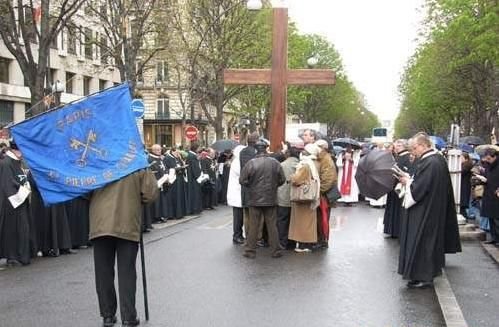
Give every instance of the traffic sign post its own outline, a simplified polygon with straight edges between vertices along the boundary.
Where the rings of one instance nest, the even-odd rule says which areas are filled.
[[[133,99],[131,103],[131,109],[134,114],[135,117],[138,118],[143,118],[145,109],[145,107],[144,103],[142,99]]]
[[[131,103],[131,109],[136,119],[137,126],[142,140],[144,143],[143,123],[143,119],[145,108],[145,107],[144,103],[142,99],[133,99]]]
[[[185,136],[189,141],[193,141],[197,140],[198,130],[196,127],[191,125],[192,126],[187,126],[185,129]]]

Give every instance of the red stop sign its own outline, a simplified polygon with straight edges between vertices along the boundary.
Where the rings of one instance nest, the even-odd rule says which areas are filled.
[[[0,139],[8,139],[9,137],[9,130],[7,129],[2,129],[4,128],[0,129]]]
[[[187,126],[185,130],[185,135],[187,139],[192,141],[197,139],[198,131],[198,129],[194,126]]]

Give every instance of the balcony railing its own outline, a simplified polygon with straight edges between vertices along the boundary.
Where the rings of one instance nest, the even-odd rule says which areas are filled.
[[[170,119],[170,114],[168,113],[160,113],[156,112],[154,117],[155,117],[156,120],[166,120]]]

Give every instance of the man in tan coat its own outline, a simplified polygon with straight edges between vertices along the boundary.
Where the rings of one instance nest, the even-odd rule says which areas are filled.
[[[122,320],[122,326],[137,326],[139,322],[135,306],[136,286],[136,261],[141,229],[142,204],[154,201],[158,194],[158,188],[155,176],[148,170],[139,170],[92,193],[90,201],[90,238],[94,246],[94,258],[96,287],[99,303],[100,313],[103,318],[103,327],[113,326],[117,320],[116,316],[117,306],[116,293],[114,285],[114,264],[117,256],[120,313]]]

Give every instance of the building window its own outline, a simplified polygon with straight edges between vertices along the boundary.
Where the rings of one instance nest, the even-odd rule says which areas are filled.
[[[85,58],[88,59],[93,59],[93,51],[92,32],[89,28],[85,28],[84,37],[84,42],[85,42],[84,46],[84,50]]]
[[[165,95],[161,95],[157,100],[157,107],[156,118],[159,119],[168,119],[170,118],[169,105],[169,98]]]
[[[156,65],[157,70],[157,74],[156,81],[161,83],[165,83],[167,82],[169,77],[168,75],[169,71],[168,70],[168,66],[167,62],[163,60],[164,61],[161,61],[157,62],[157,67]]]
[[[100,54],[101,49],[99,45],[100,43],[100,36],[99,32],[96,32],[95,37],[94,44],[95,42],[95,58],[96,60],[100,60],[101,56],[101,52]]]
[[[74,93],[73,87],[74,83],[74,80],[75,74],[70,72],[66,72],[66,86],[65,84],[66,93]]]
[[[14,121],[14,109],[13,102],[0,100],[0,128],[1,128]]]
[[[83,95],[85,96],[90,94],[90,87],[91,77],[85,76],[83,76]]]
[[[56,34],[50,41],[50,48],[53,49],[58,49],[58,34]]]
[[[80,25],[79,32],[79,47],[78,56],[80,57],[84,57],[85,41],[85,36],[82,25],[81,27]]]
[[[48,79],[49,81],[50,86],[54,85],[55,80],[57,80],[56,76],[57,74],[57,69],[50,68],[49,73]]]
[[[109,54],[108,41],[106,37],[102,35],[101,36],[99,41],[100,51],[100,59],[103,64],[107,64],[108,62]]]
[[[137,61],[136,66],[136,81],[142,83],[144,82],[143,69],[143,65],[142,61]]]
[[[9,71],[10,61],[9,59],[0,57],[0,82],[3,83],[9,83]]]
[[[156,132],[155,139],[155,143],[162,145],[171,146],[173,145],[173,129],[171,125],[156,125],[155,128]]]
[[[105,89],[106,87],[106,82],[108,81],[100,79],[99,80],[99,90],[101,91]]]
[[[61,41],[60,48],[62,51],[66,50],[67,34],[67,30],[66,28],[62,28],[60,34],[60,39]]]
[[[77,38],[78,33],[75,25],[72,24],[68,26],[68,43],[67,47],[68,49],[68,53],[71,54],[75,55],[77,54],[76,50]]]

